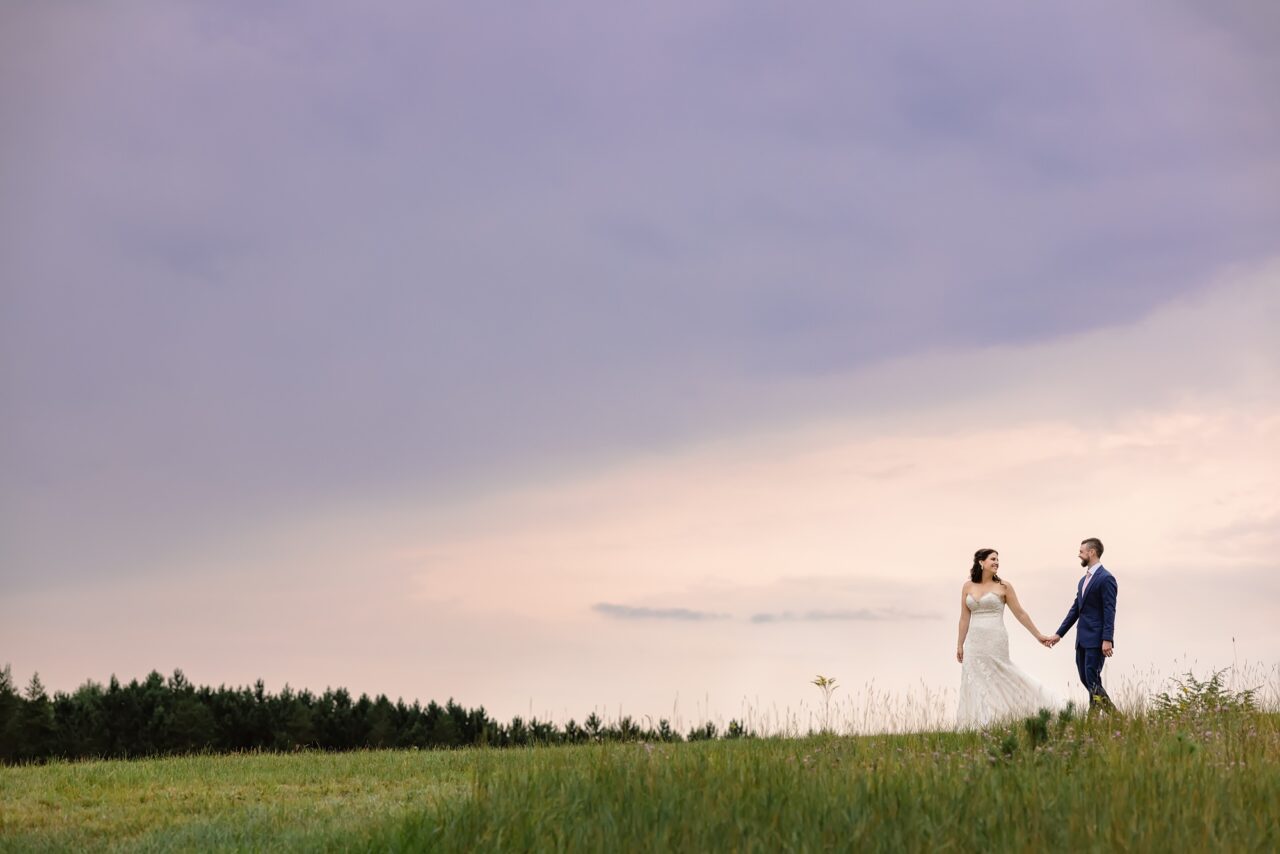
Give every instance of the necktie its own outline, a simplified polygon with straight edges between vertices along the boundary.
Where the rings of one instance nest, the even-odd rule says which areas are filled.
[[[1081,591],[1081,599],[1083,599],[1088,587],[1092,577],[1092,571],[1088,571],[1086,575]]]

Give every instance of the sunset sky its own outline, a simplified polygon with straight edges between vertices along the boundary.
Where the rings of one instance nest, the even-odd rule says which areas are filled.
[[[1280,680],[1280,273],[1280,12],[1272,2],[1007,4],[520,3],[85,3],[19,0],[0,10],[0,662],[55,689],[182,668],[195,683],[352,690],[565,719],[591,712],[699,720],[812,708],[816,673],[837,677],[842,695],[954,698],[960,590],[974,549],[993,546],[1040,630],[1054,631],[1073,598],[1080,539],[1100,536],[1120,591],[1110,686],[1252,661]],[[1078,697],[1071,642],[1047,652],[1008,616],[1013,659],[1065,697]]]

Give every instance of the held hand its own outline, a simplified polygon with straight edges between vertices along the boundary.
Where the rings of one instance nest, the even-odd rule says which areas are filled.
[[[1110,641],[1103,641],[1102,646],[1102,652],[1105,657],[1111,657],[1113,654],[1113,643]]]
[[[963,663],[963,648],[957,648],[956,659],[958,663]]]
[[[1045,641],[1045,645],[1047,648],[1051,648],[1057,644],[1061,639],[1060,635],[1056,634],[1047,636]]]

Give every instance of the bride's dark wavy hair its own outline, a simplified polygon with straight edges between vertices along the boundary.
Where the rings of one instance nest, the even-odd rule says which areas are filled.
[[[979,584],[982,580],[982,571],[981,562],[992,554],[998,553],[998,550],[988,548],[979,550],[975,553],[971,571],[971,581]],[[993,580],[1000,584],[1004,584],[1003,580],[997,575],[993,575]]]

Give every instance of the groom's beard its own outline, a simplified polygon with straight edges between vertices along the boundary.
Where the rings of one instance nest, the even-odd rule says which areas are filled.
[[[1084,568],[1088,568],[1089,564],[1088,560],[1086,559],[1081,559],[1081,566]]]

